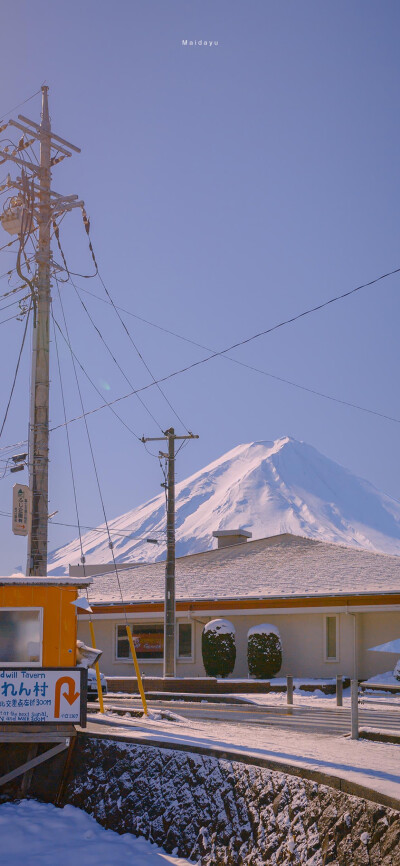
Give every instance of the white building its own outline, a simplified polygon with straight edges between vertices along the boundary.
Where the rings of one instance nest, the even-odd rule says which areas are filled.
[[[204,676],[201,648],[201,636],[205,624],[216,617],[228,618],[235,626],[237,654],[233,677],[247,677],[247,630],[256,624],[269,623],[279,627],[283,649],[282,676],[332,677],[337,674],[365,678],[393,667],[394,659],[392,655],[367,651],[371,647],[400,636],[400,557],[369,552],[285,534],[253,541],[247,540],[249,533],[237,531],[214,534],[218,537],[219,549],[178,558],[176,562],[177,638],[177,677]],[[126,634],[124,609],[137,641],[139,663],[145,676],[162,676],[163,632],[164,562],[150,564],[124,564],[118,566],[122,600],[113,566],[86,566],[86,575],[93,575],[93,585],[89,588],[97,645],[103,649],[101,669],[109,676],[133,676],[133,671]],[[79,616],[79,637],[90,644],[88,615]],[[70,567],[70,576],[82,576],[82,567]]]

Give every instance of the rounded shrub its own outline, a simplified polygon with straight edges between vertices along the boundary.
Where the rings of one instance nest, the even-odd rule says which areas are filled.
[[[394,676],[396,679],[396,680],[400,681],[400,659],[399,659],[396,664],[393,671]]]
[[[202,637],[202,652],[204,668],[208,676],[221,677],[226,677],[233,671],[236,658],[235,629],[230,621],[223,619],[216,619],[206,624],[203,630]]]
[[[282,645],[279,631],[276,626],[268,624],[262,624],[250,628],[248,632],[248,666],[250,675],[262,679],[267,679],[277,674],[282,666]]]

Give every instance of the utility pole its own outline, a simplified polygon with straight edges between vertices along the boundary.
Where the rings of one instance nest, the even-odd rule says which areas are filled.
[[[50,194],[51,174],[51,129],[48,106],[48,87],[42,87],[42,111],[40,129],[40,162],[38,224],[37,283],[37,301],[36,322],[34,322],[31,388],[31,404],[29,429],[30,455],[29,463],[30,473],[29,485],[32,496],[31,530],[28,536],[27,567],[27,574],[35,576],[47,576],[48,513],[49,416],[49,328],[50,306],[50,265],[51,253],[50,242],[51,220]]]
[[[185,436],[176,436],[174,428],[170,428],[164,432],[164,437],[142,437],[141,441],[145,443],[151,441],[168,441],[168,453],[159,452],[160,456],[166,458],[168,462],[168,480],[166,485],[167,497],[167,552],[165,578],[164,625],[164,677],[176,677],[176,611],[175,588],[175,465],[175,444],[176,440],[198,439],[200,437],[190,432]]]
[[[23,137],[11,152],[9,146],[0,152],[3,161],[9,160],[22,169],[22,173],[13,180],[8,176],[6,183],[0,190],[15,189],[18,194],[0,216],[3,227],[11,234],[18,234],[19,250],[16,269],[20,278],[30,287],[33,310],[32,366],[29,435],[29,483],[32,505],[31,518],[28,535],[27,576],[47,576],[49,428],[49,323],[51,296],[51,275],[53,268],[59,267],[53,263],[51,249],[51,232],[57,218],[76,207],[84,207],[77,195],[64,196],[51,189],[51,167],[71,156],[71,150],[80,153],[80,148],[52,133],[48,105],[48,86],[42,86],[42,108],[40,125],[20,114],[17,121],[10,120],[0,128],[1,133],[7,127],[15,127]],[[36,266],[35,275],[32,280],[21,272],[22,254],[26,260],[25,245],[31,236],[36,234],[38,242],[35,258]],[[39,165],[26,159],[26,148],[39,143]]]

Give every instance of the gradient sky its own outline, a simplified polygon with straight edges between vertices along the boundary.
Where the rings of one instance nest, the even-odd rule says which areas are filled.
[[[334,3],[246,0],[71,0],[67,2],[2,2],[2,24],[0,117],[47,82],[53,130],[81,147],[83,152],[53,170],[53,188],[82,196],[91,219],[93,243],[103,279],[115,302],[141,317],[217,350],[399,266],[399,3],[339,0]],[[181,479],[240,443],[289,435],[306,441],[400,500],[399,424],[330,402],[219,358],[170,380],[164,391],[186,426],[201,436],[178,457],[177,477]],[[400,419],[398,376],[399,275],[233,352],[235,358],[303,385]],[[158,493],[161,477],[158,461],[106,409],[89,419],[108,517],[114,517]],[[74,350],[107,401],[131,390],[106,352],[69,285],[61,286]],[[154,376],[163,377],[208,353],[126,315],[124,320]],[[87,306],[129,379],[138,387],[150,379],[110,307],[86,295]],[[82,421],[70,426],[82,524],[97,526],[102,517]],[[61,522],[75,523],[64,430],[52,434],[50,506]],[[29,361],[27,350],[0,447],[27,437]],[[93,268],[77,211],[62,223],[62,239],[70,270],[90,274]],[[1,326],[0,357],[3,373],[0,394],[1,415],[7,402],[23,326],[12,321]],[[26,563],[26,541],[12,536],[8,518],[0,517],[1,569],[5,574]],[[158,427],[134,396],[115,407],[137,434],[157,435]],[[159,425],[184,430],[154,387],[143,397]],[[60,349],[69,418],[79,413],[79,403],[65,346]],[[62,421],[58,373],[52,364],[51,426]],[[0,481],[0,510],[10,511],[12,482],[27,480],[22,474]],[[75,536],[74,529],[50,526],[50,550]],[[15,111],[39,120],[40,96]],[[105,297],[100,281],[76,278],[76,284]],[[86,409],[102,402],[86,382],[82,384]],[[13,253],[0,253],[2,273],[15,264]],[[182,46],[183,39],[217,41],[218,46]],[[62,320],[54,286],[54,313]],[[0,229],[0,246],[8,238]]]

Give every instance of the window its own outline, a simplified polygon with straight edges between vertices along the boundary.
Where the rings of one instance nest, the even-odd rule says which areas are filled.
[[[178,623],[178,658],[192,658],[192,623]]]
[[[162,622],[157,624],[131,625],[135,648],[138,660],[152,660],[163,659],[164,629]],[[132,659],[125,625],[117,625],[117,648],[116,655],[117,659]]]
[[[337,646],[338,618],[335,614],[334,616],[325,616],[325,660],[329,661],[337,660]]]
[[[0,610],[0,666],[41,665],[42,634],[42,609],[4,608]]]

